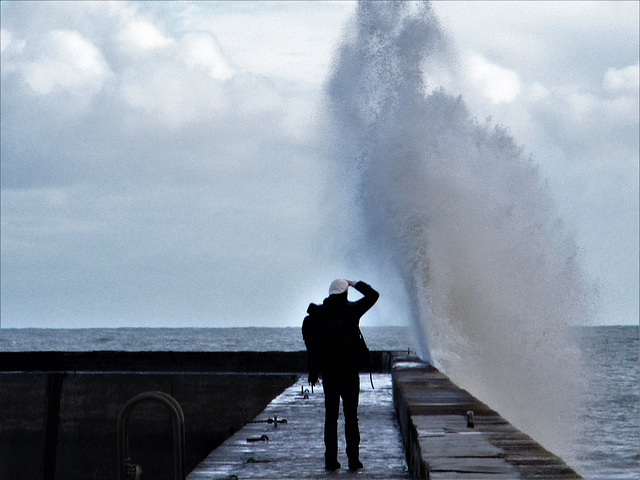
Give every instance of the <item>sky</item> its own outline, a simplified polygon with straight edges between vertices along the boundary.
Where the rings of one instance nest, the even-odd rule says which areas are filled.
[[[323,139],[323,92],[340,40],[356,7],[354,2],[0,2],[1,13],[1,327],[7,328],[299,326],[309,301],[322,301],[334,277],[369,280],[382,294],[379,305],[368,314],[365,325],[402,324],[392,281],[370,265],[349,261],[347,250],[333,232],[331,166]],[[580,2],[434,2],[433,6],[456,48],[458,77],[444,86],[460,94],[474,115],[505,126],[537,164],[549,184],[563,219],[578,245],[585,272],[599,287],[598,307],[591,324],[638,324],[639,2]]]

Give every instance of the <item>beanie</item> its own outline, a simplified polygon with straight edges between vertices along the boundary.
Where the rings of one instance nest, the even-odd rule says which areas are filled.
[[[329,295],[336,294],[340,294],[345,292],[348,290],[349,284],[346,279],[336,279],[331,283],[329,291]]]

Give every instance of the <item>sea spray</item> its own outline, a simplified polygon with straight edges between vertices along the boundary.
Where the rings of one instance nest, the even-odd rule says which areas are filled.
[[[408,299],[407,314],[421,334],[422,356],[556,453],[571,457],[570,427],[575,423],[575,403],[579,398],[578,349],[573,347],[567,331],[571,325],[584,322],[589,309],[575,242],[566,232],[549,190],[532,159],[526,157],[505,128],[472,119],[462,97],[442,89],[441,78],[455,78],[455,54],[428,2],[360,2],[342,41],[327,86],[327,108],[333,121],[334,158],[339,159],[345,192],[352,192],[350,207],[358,208],[372,263],[393,267],[404,284]]]

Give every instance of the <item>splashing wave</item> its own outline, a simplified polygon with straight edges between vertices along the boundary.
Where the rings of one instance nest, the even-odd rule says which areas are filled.
[[[334,122],[332,142],[344,176],[358,186],[352,200],[361,212],[363,232],[374,251],[374,261],[390,261],[403,281],[409,300],[408,314],[421,334],[422,356],[558,454],[571,456],[569,435],[579,394],[578,353],[568,337],[568,326],[583,322],[589,314],[590,293],[583,278],[575,242],[565,230],[549,190],[533,161],[525,155],[506,129],[479,122],[471,116],[461,96],[452,95],[438,84],[442,78],[455,76],[455,53],[429,3],[401,2],[361,2],[342,42],[327,87],[327,108]]]

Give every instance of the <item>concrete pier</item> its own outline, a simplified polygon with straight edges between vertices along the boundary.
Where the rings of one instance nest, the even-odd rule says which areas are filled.
[[[343,426],[340,422],[340,461],[344,467],[336,472],[324,471],[323,419],[324,413],[323,394],[320,386],[305,399],[304,390],[308,388],[305,375],[274,400],[259,416],[216,449],[188,476],[188,480],[205,480],[229,478],[248,479],[316,479],[347,475],[356,476],[363,479],[494,480],[536,479],[541,480],[582,479],[566,463],[510,424],[496,412],[461,388],[436,369],[410,356],[395,353],[392,374],[376,374],[374,378],[375,390],[371,389],[368,375],[362,375],[359,415],[362,441],[360,457],[366,468],[354,473],[346,469]],[[288,421],[277,426],[266,421],[276,418]]]
[[[370,387],[368,375],[361,375],[360,424],[362,435],[361,458],[366,468],[355,473],[347,471],[343,429],[340,433],[340,460],[344,466],[336,473],[324,471],[323,418],[324,412],[322,387],[304,399],[306,352],[0,352],[0,479],[38,479],[111,480],[117,477],[116,424],[118,414],[127,401],[139,393],[157,390],[171,394],[185,410],[186,462],[190,480],[229,478],[293,479],[322,478],[344,475],[391,480],[412,478],[437,480],[572,479],[582,478],[561,460],[503,419],[499,414],[459,387],[437,370],[404,353],[372,352],[375,390]],[[135,411],[130,442],[137,447],[131,458],[143,466],[143,479],[166,478],[171,471],[171,428],[165,411],[152,405]],[[287,423],[265,423],[276,416]],[[468,424],[468,412],[473,412],[473,429]]]
[[[258,414],[278,395],[298,379],[300,372],[306,371],[306,351],[229,352],[98,351],[84,352],[40,351],[36,352],[0,352],[0,479],[25,480],[43,479],[112,480],[117,477],[117,421],[119,412],[131,398],[146,391],[161,391],[172,395],[184,409],[186,438],[185,462],[188,472],[196,467],[211,451]],[[153,404],[144,404],[135,410],[131,423],[130,441],[133,460],[143,466],[143,479],[159,479],[172,470],[172,440],[171,424],[164,408]],[[390,371],[391,353],[379,351],[372,353],[373,371]]]
[[[369,375],[361,375],[361,387],[359,413],[361,437],[361,460],[366,467],[356,473],[350,472],[347,467],[342,416],[339,425],[339,458],[342,468],[334,472],[327,472],[324,468],[323,424],[324,420],[324,398],[322,387],[318,386],[305,397],[304,390],[310,388],[307,384],[305,375],[295,384],[287,389],[271,403],[256,419],[256,423],[248,424],[214,451],[188,476],[187,480],[205,480],[231,478],[235,475],[239,479],[313,479],[356,476],[363,479],[398,480],[411,478],[407,469],[400,435],[393,406],[391,374],[374,374],[373,379],[375,390],[371,387]],[[264,423],[275,417],[288,421],[275,427],[273,423]]]
[[[545,480],[582,478],[561,459],[545,449],[527,435],[517,429],[485,404],[454,384],[450,379],[434,368],[411,358],[397,357],[393,367],[394,399],[407,456],[408,465],[413,477],[419,479],[442,480],[458,479],[471,480],[498,480],[531,479]]]
[[[297,380],[304,356],[300,353],[290,356],[278,352],[246,353],[168,352],[0,352],[0,479],[25,480],[112,480],[118,478],[117,421],[120,411],[131,398],[143,392],[160,391],[170,394],[178,401],[184,411],[186,436],[186,468],[191,470],[228,437],[261,412],[276,396]],[[163,479],[172,472],[172,434],[170,418],[164,408],[152,403],[140,405],[132,415],[129,434],[132,459],[143,466],[143,480]]]

